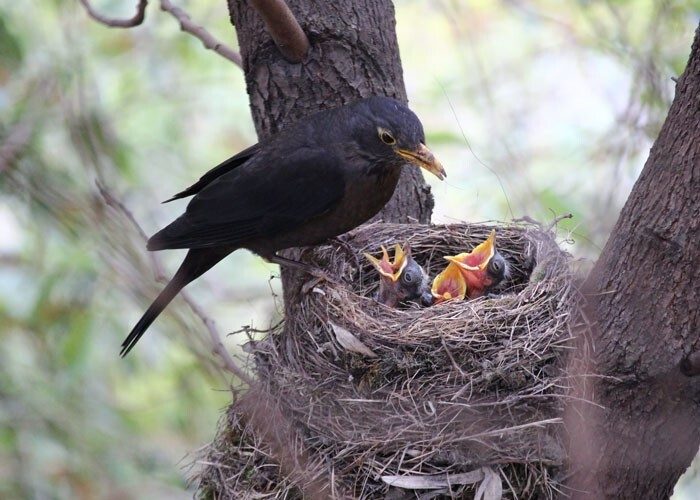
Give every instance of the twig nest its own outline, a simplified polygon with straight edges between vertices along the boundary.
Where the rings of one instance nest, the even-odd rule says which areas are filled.
[[[319,247],[304,254],[305,261],[325,270],[334,280],[310,284],[279,335],[272,335],[256,347],[257,372],[266,392],[294,428],[308,457],[324,457],[313,477],[326,477],[329,487],[355,498],[378,498],[408,490],[444,491],[445,496],[486,489],[521,498],[550,496],[555,485],[553,474],[564,458],[557,436],[564,384],[559,372],[561,355],[570,338],[569,321],[577,302],[567,255],[558,247],[551,233],[531,224],[501,224],[407,225],[376,223],[359,228],[344,238],[346,244]],[[409,242],[414,259],[434,277],[448,264],[443,257],[468,251],[486,238],[495,228],[497,248],[510,264],[510,275],[493,295],[466,301],[449,301],[429,307],[389,308],[373,300],[379,277],[362,252],[378,253],[380,246]],[[282,496],[298,486],[283,478],[265,491],[239,479],[242,493],[248,487]],[[237,419],[239,448],[250,430]]]

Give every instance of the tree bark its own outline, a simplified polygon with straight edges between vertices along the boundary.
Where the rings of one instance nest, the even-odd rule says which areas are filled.
[[[579,403],[569,409],[566,420],[571,439],[570,455],[574,498],[657,499],[669,497],[679,477],[692,461],[700,444],[700,377],[693,375],[700,372],[700,341],[700,26],[697,31],[686,70],[677,83],[675,98],[659,136],[606,245],[584,288],[589,294],[587,314],[594,320],[588,349],[579,349],[577,369],[609,378],[594,378],[593,392],[584,390],[580,383],[577,396],[592,398],[604,408]]]

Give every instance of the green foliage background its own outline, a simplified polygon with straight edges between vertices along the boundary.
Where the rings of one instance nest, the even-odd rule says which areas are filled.
[[[88,19],[77,0],[0,2],[0,498],[188,498],[186,477],[199,448],[211,439],[231,381],[218,367],[201,319],[179,298],[127,360],[118,359],[118,345],[160,287],[141,235],[125,212],[105,204],[96,181],[123,203],[148,235],[181,212],[185,204],[158,204],[226,157],[255,141],[241,70],[179,31],[176,21],[150,4],[145,25],[129,30],[109,29]],[[446,183],[431,182],[437,202],[434,221],[505,219],[527,215],[544,221],[570,211],[575,217],[559,224],[561,239],[580,259],[583,270],[599,252],[660,128],[673,95],[673,77],[682,73],[699,16],[700,2],[628,0],[588,1],[517,1],[400,0],[396,2],[399,41],[411,105],[425,123],[430,146],[439,154],[451,175]],[[264,328],[279,318],[277,268],[240,251],[191,288],[191,296],[224,333],[249,325]],[[224,2],[182,2],[193,19],[225,42],[236,45]],[[101,0],[95,6],[107,15],[130,16],[130,3]],[[676,498],[692,498],[699,486],[691,471],[682,481]],[[182,255],[175,251],[159,257],[170,274]],[[225,343],[242,360],[239,335],[231,335]]]

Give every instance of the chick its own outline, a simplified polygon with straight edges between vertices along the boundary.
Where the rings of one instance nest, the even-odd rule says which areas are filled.
[[[445,258],[458,267],[466,283],[466,298],[473,299],[482,296],[490,292],[504,280],[509,274],[509,266],[507,260],[495,249],[495,230],[492,230],[488,238],[468,253],[461,253],[455,256],[446,256]]]
[[[403,248],[397,243],[394,247],[394,259],[390,260],[386,248],[382,246],[382,258],[378,259],[367,253],[363,254],[373,265],[378,270],[380,279],[379,290],[376,298],[381,303],[390,307],[396,307],[401,304],[413,302],[426,306],[431,305],[433,301],[429,286],[428,276],[421,266],[412,258],[410,246],[406,244]]]

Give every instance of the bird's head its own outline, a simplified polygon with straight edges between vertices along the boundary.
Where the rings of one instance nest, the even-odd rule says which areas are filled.
[[[433,303],[428,276],[424,269],[411,257],[410,247],[406,244],[405,249],[407,257],[407,265],[402,271],[396,292],[399,302],[410,302],[417,303],[423,306],[428,306]]]
[[[363,150],[375,157],[380,158],[390,165],[400,166],[408,162],[429,171],[440,179],[444,179],[446,175],[444,168],[425,144],[425,136],[421,122],[415,114],[403,104],[392,98],[377,96],[361,100],[357,103],[362,119],[356,131],[357,139]]]
[[[410,246],[406,244],[403,248],[398,243],[394,247],[394,257],[392,262],[385,247],[382,246],[382,258],[379,259],[367,253],[365,255],[379,273],[380,279],[378,299],[383,304],[394,307],[403,302],[418,302],[424,305],[428,305],[432,302],[429,291],[427,275],[420,265],[412,258]]]
[[[460,270],[466,282],[469,298],[474,298],[482,295],[500,283],[508,275],[508,265],[506,259],[495,249],[495,231],[492,230],[488,238],[483,242],[475,247],[471,252],[445,257]]]

